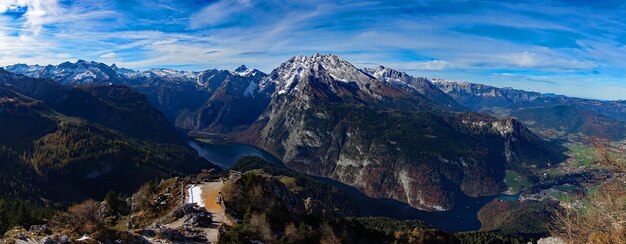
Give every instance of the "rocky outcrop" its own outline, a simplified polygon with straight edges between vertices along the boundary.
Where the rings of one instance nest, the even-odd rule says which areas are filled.
[[[269,151],[281,158],[288,166],[302,172],[332,178],[353,186],[372,197],[398,199],[418,208],[429,210],[446,210],[453,207],[455,194],[466,194],[470,196],[479,196],[496,194],[504,189],[504,172],[507,167],[528,167],[548,162],[557,163],[559,152],[547,147],[548,143],[536,137],[515,120],[497,120],[489,116],[474,114],[458,115],[421,97],[363,73],[335,56],[317,55],[303,58],[297,57],[282,65],[260,84],[276,84],[276,90],[268,107],[255,123],[245,132],[234,139],[256,145]]]
[[[537,244],[566,244],[566,242],[562,239],[558,237],[553,237],[552,236],[548,237],[542,238],[537,241]]]

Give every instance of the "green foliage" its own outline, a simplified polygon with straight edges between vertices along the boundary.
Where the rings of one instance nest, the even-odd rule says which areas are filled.
[[[88,198],[102,199],[109,190],[128,193],[134,191],[146,181],[180,175],[192,174],[213,166],[205,160],[198,156],[194,150],[184,145],[164,118],[161,113],[152,108],[142,95],[128,88],[115,86],[82,86],[78,88],[69,88],[57,87],[48,91],[51,98],[41,97],[42,101],[20,95],[12,94],[18,102],[0,105],[0,165],[4,170],[0,174],[0,197],[9,197],[25,199],[37,199],[42,198],[57,202],[70,202],[81,201]],[[65,189],[62,193],[57,189]]]
[[[367,217],[345,218],[335,212],[344,211],[351,206],[328,205],[322,200],[319,207],[331,214],[314,215],[291,210],[298,209],[299,201],[289,201],[290,197],[285,192],[288,188],[279,180],[286,177],[296,179],[298,190],[291,193],[302,199],[314,196],[302,194],[306,192],[314,192],[309,187],[333,189],[331,187],[286,168],[275,167],[257,157],[245,157],[238,161],[233,169],[247,172],[236,183],[233,188],[225,187],[224,193],[227,204],[242,221],[224,234],[221,241],[225,243],[249,243],[253,240],[264,240],[255,230],[255,220],[261,215],[267,216],[267,224],[281,243],[319,243],[323,241],[338,240],[344,243],[525,243],[536,239],[540,235],[511,235],[500,232],[481,232],[449,233],[425,227],[419,220],[405,221],[379,217]],[[310,183],[302,185],[302,181]],[[234,193],[234,197],[227,197]]]
[[[509,234],[516,233],[547,233],[549,224],[552,220],[556,211],[559,210],[558,203],[549,200],[541,201],[534,201],[510,202],[496,199],[486,205],[479,211],[478,216],[482,225],[481,229],[486,231],[497,230],[503,233]]]
[[[422,222],[418,220],[398,220],[390,218],[384,217],[359,217],[357,218],[351,218],[351,220],[357,222],[362,225],[366,228],[373,229],[380,231],[388,235],[393,235],[397,231],[409,231],[416,228],[426,228]]]
[[[106,195],[104,199],[105,203],[106,202],[110,209],[112,214],[122,213],[127,211],[127,206],[126,202],[122,199],[122,195],[120,193],[110,190]]]
[[[0,166],[3,170],[0,170],[0,198],[6,197],[11,198],[38,199],[43,190],[47,188],[42,177],[38,175],[32,168],[22,162],[17,151],[14,150],[3,145],[0,145]]]
[[[311,198],[323,202],[326,207],[330,209],[339,209],[337,213],[346,216],[351,216],[357,214],[357,210],[350,207],[355,205],[350,197],[343,191],[337,188],[314,179],[309,176],[287,168],[276,167],[259,157],[242,157],[231,169],[238,170],[243,172],[260,169],[265,173],[273,176],[302,199]]]
[[[513,194],[518,194],[522,189],[527,188],[532,186],[532,183],[524,176],[514,171],[508,170],[506,172],[506,183],[509,188],[510,192]]]
[[[30,202],[21,200],[14,200],[0,199],[0,236],[13,227],[21,226],[25,228],[28,228],[33,225],[45,223],[45,220],[50,218],[54,214],[54,210],[38,206]]]
[[[597,157],[597,155],[594,148],[583,144],[577,143],[572,143],[566,145],[569,150],[568,153],[572,158],[574,162],[573,166],[580,166],[582,165],[588,167],[592,165]]]
[[[64,178],[63,184],[68,184],[77,188],[80,195],[69,198],[53,200],[84,200],[85,196],[100,199],[110,190],[129,193],[135,190],[146,181],[155,179],[187,174],[196,173],[202,169],[212,167],[209,163],[198,157],[196,153],[186,147],[173,144],[163,144],[135,139],[126,137],[112,130],[96,125],[85,123],[74,123],[64,122],[57,131],[37,140],[30,158],[26,157],[30,164],[47,177],[49,181],[56,179]],[[118,181],[121,177],[125,181]]]

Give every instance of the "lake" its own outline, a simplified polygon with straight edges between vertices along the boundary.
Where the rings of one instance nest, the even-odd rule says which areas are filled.
[[[456,194],[456,206],[449,211],[439,212],[432,212],[422,211],[414,208],[405,203],[391,199],[376,199],[368,197],[355,188],[334,180],[322,177],[311,176],[311,177],[336,187],[343,190],[356,202],[357,206],[353,206],[364,216],[381,216],[404,220],[415,219],[420,220],[431,226],[442,230],[454,232],[465,231],[471,231],[480,229],[480,223],[477,217],[477,212],[487,203],[497,198],[509,201],[517,201],[520,195],[515,195],[511,196],[505,195],[481,197],[469,197],[465,195],[459,190]],[[238,144],[230,144],[226,145],[218,144],[210,144],[193,141],[187,143],[193,148],[198,151],[199,155],[222,168],[227,169],[234,165],[239,158],[246,156],[258,156],[277,166],[285,166],[282,162],[271,154],[263,150],[250,145]]]
[[[271,163],[278,166],[285,166],[282,162],[271,154],[261,149],[245,144],[211,144],[194,141],[188,141],[187,144],[197,151],[199,155],[214,164],[225,170],[229,169],[233,165],[242,157],[247,156],[258,156]]]

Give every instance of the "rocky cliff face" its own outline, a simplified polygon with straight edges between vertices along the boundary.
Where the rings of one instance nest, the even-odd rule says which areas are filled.
[[[404,73],[382,67],[361,70],[337,56],[316,54],[312,56],[296,56],[282,64],[268,75],[242,67],[234,71],[207,70],[198,74],[195,82],[170,82],[163,78],[135,85],[142,92],[180,128],[231,134],[232,140],[256,145],[278,156],[289,166],[302,172],[336,179],[356,187],[373,197],[398,199],[419,208],[431,210],[445,210],[453,207],[455,193],[473,196],[496,194],[505,187],[503,182],[505,169],[523,169],[559,161],[559,150],[535,136],[516,120],[498,120],[488,116],[472,113],[458,114],[465,108],[435,86],[430,80],[412,77]]]
[[[289,167],[311,174],[334,178],[355,187],[373,197],[398,199],[418,208],[430,210],[446,210],[454,206],[454,195],[461,191],[470,196],[497,194],[503,187],[504,170],[509,166],[526,167],[543,162],[556,162],[559,153],[545,147],[544,142],[525,129],[521,124],[513,120],[502,121],[483,115],[457,115],[420,96],[368,75],[335,56],[329,55],[316,55],[311,57],[295,57],[271,73],[261,84],[275,84],[276,90],[268,107],[255,123],[244,133],[238,136],[237,140],[254,144],[279,156]],[[529,158],[522,155],[531,151],[535,155]]]
[[[402,72],[381,66],[376,67],[378,68],[372,69],[365,68],[363,71],[380,80],[399,88],[415,92],[442,106],[455,111],[466,111],[469,109],[458,103],[451,97],[438,88],[429,79],[421,77],[414,77]]]
[[[259,90],[258,83],[267,75],[257,70],[249,70],[243,66],[237,69],[239,72],[229,73],[220,78],[219,85],[209,85],[216,81],[206,81],[208,89],[213,89],[209,98],[200,106],[194,110],[184,111],[177,116],[176,123],[177,127],[191,130],[224,133],[242,129],[251,125],[265,109],[269,103],[271,94]]]

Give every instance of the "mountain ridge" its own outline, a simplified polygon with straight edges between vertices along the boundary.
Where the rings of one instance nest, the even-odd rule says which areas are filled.
[[[14,187],[0,191],[0,197],[28,199],[39,201],[45,199],[54,202],[71,202],[91,198],[101,198],[110,190],[130,192],[149,180],[199,172],[203,169],[215,167],[188,148],[159,111],[150,106],[143,95],[125,87],[102,84],[92,84],[73,87],[63,87],[48,79],[30,78],[0,70],[0,159],[0,163],[7,170],[0,174],[1,188]],[[126,179],[121,182],[118,177]]]
[[[398,199],[414,207],[429,210],[446,210],[454,206],[454,192],[475,196],[497,194],[505,188],[503,181],[506,168],[529,172],[532,165],[539,166],[546,162],[557,164],[562,149],[535,136],[516,120],[498,120],[490,116],[464,112],[467,108],[439,89],[429,80],[410,76],[405,73],[382,67],[376,70],[359,69],[336,55],[315,54],[311,56],[294,56],[267,75],[241,67],[235,72],[220,70],[207,70],[199,73],[196,82],[171,82],[160,79],[146,80],[133,87],[143,93],[181,129],[224,134],[227,141],[243,142],[257,146],[274,154],[289,166],[305,173],[332,178],[353,186],[373,197]],[[188,102],[182,98],[193,98],[198,100]]]
[[[597,137],[605,139],[614,139],[618,140],[626,138],[623,134],[609,132],[624,129],[620,124],[626,123],[626,100],[606,101],[570,97],[561,95],[545,94],[509,88],[501,88],[485,85],[466,82],[455,82],[438,79],[433,83],[458,102],[477,111],[484,112],[500,118],[518,117],[525,121],[529,127],[540,133],[547,129],[558,133],[543,133],[547,136],[559,138],[564,137],[558,135],[564,132],[573,133],[580,133],[588,137]],[[554,121],[555,113],[564,114],[574,108],[579,112],[569,114],[562,122]],[[552,122],[542,123],[547,118],[552,118]]]
[[[267,108],[248,129],[233,136],[232,140],[254,145],[273,153],[290,167],[309,174],[332,178],[353,186],[373,197],[398,199],[414,207],[429,210],[446,210],[453,206],[454,190],[457,186],[466,194],[472,196],[492,195],[501,192],[505,169],[528,170],[532,165],[541,166],[542,162],[557,163],[562,159],[558,154],[559,148],[535,136],[516,120],[499,120],[486,115],[459,116],[451,109],[412,92],[375,78],[333,55],[315,55],[308,57],[297,56],[280,65],[261,84],[261,89],[275,89]],[[338,64],[342,73],[334,70],[333,64]],[[532,155],[524,159],[524,154]]]

